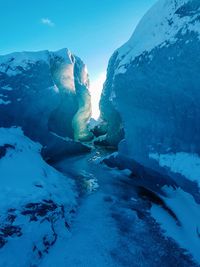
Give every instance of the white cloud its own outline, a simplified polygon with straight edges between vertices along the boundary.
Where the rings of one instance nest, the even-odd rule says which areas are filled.
[[[48,18],[42,18],[41,21],[42,24],[52,27],[56,25]]]

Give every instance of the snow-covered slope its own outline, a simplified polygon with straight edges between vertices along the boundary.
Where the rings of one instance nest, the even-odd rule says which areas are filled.
[[[90,134],[87,128],[87,123],[91,113],[90,96],[88,88],[89,84],[87,70],[83,62],[77,57],[73,55],[68,49],[63,49],[56,52],[43,51],[39,52],[29,52],[15,53],[3,56],[0,56],[0,126],[4,127],[17,126],[22,127],[26,135],[48,147],[46,148],[51,151],[56,148],[65,147],[66,152],[72,150],[74,144],[74,150],[81,150],[81,145],[77,143],[71,143],[58,137],[58,136],[78,140],[86,140],[91,138]]]
[[[198,36],[200,33],[200,24],[199,17],[200,9],[200,4],[198,0],[159,0],[147,13],[140,22],[138,26],[128,42],[124,45],[118,50],[118,58],[120,61],[120,63],[116,73],[122,73],[126,72],[126,65],[130,64],[135,58],[145,52],[149,52],[158,46],[161,47],[172,44],[175,44],[180,38],[179,34],[184,35],[189,31],[197,34]]]
[[[121,130],[123,126],[125,134],[124,140],[120,143],[119,148],[120,153],[129,157],[143,165],[151,168],[160,169],[155,160],[148,155],[155,153],[161,154],[172,153],[193,153],[200,154],[200,129],[199,125],[200,117],[200,78],[199,74],[200,62],[199,53],[200,55],[200,4],[199,0],[159,0],[143,18],[136,29],[133,35],[127,43],[116,51],[112,57],[109,64],[106,83],[105,83],[100,105],[101,109],[101,116],[104,121],[103,127],[107,126],[107,140],[116,143],[116,139],[118,140],[122,139]]]
[[[40,153],[41,147],[38,143],[35,143],[25,136],[20,128],[0,128],[0,208],[1,212],[0,221],[0,266],[17,267],[38,266],[39,262],[46,256],[53,245],[61,238],[69,236],[69,229],[72,215],[76,206],[76,196],[74,184],[70,178],[62,175],[42,160]]]
[[[183,248],[187,249],[193,256],[197,263],[200,263],[199,247],[200,245],[199,231],[200,209],[199,203],[196,203],[193,197],[189,194],[180,189],[180,188],[175,190],[174,188],[165,186],[162,190],[165,192],[166,196],[162,198],[168,209],[172,211],[176,218],[176,220],[173,219],[168,212],[159,205],[155,203],[152,204],[151,210],[151,214],[156,220],[164,229],[165,235],[169,236],[175,240]]]

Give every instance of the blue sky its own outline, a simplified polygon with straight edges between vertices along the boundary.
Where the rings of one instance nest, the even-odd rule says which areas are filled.
[[[113,52],[130,38],[137,24],[144,14],[157,0],[0,0],[0,9],[1,13],[0,20],[0,54],[4,54],[16,51],[20,51],[57,50],[66,47],[82,59],[87,64],[91,82],[90,87],[93,117],[98,119],[99,113],[99,101],[104,81],[105,81],[107,64],[109,59]]]
[[[46,50],[44,49],[56,50],[64,47],[68,47],[73,52],[82,58],[87,65],[92,79],[93,79],[105,70],[107,66],[107,61],[114,51],[130,37],[138,21],[146,11],[156,0],[47,0],[0,0],[0,8],[1,12],[0,21],[0,54],[3,54],[15,51],[28,50]]]

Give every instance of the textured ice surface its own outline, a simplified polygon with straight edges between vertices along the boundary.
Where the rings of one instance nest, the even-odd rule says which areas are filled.
[[[196,0],[159,0],[143,18],[129,41],[115,52],[111,58],[109,63],[106,82],[103,91],[100,104],[101,110],[102,128],[107,132],[106,139],[110,144],[119,142],[117,156],[105,160],[110,167],[130,168],[133,173],[132,178],[145,187],[144,192],[148,193],[152,201],[151,214],[164,230],[163,234],[174,239],[181,247],[187,249],[199,263],[200,262],[199,253],[199,217],[199,205],[200,201],[199,186],[199,174],[200,167],[199,163],[200,147],[200,93],[199,89],[200,85],[199,71],[200,65],[200,47],[199,28],[200,2]],[[124,136],[119,134],[123,127]],[[146,190],[149,186],[151,191]],[[159,189],[163,194],[158,193]]]
[[[200,61],[199,57],[200,51],[199,28],[195,26],[199,23],[200,4],[199,1],[193,0],[190,1],[160,0],[153,7],[144,17],[139,24],[130,40],[121,48],[114,53],[109,63],[107,77],[100,103],[101,109],[101,116],[104,122],[104,126],[107,130],[107,140],[112,143],[124,137],[119,133],[123,127],[126,136],[119,146],[119,152],[124,155],[132,158],[143,165],[153,168],[157,168],[153,162],[149,157],[149,153],[175,153],[179,152],[194,153],[200,154],[200,129],[199,125],[200,117],[200,93],[199,89],[200,83],[199,73]],[[120,73],[121,66],[127,70]]]
[[[128,42],[119,49],[118,50],[118,58],[120,62],[118,69],[116,70],[116,74],[122,72],[122,73],[126,71],[126,66],[138,56],[145,52],[149,52],[158,46],[162,47],[171,44],[175,43],[178,39],[178,35],[179,33],[184,35],[187,32],[196,32],[199,38],[200,30],[199,14],[200,12],[200,5],[198,0],[160,0],[150,9],[140,22],[135,31]]]
[[[89,84],[87,70],[83,62],[77,57],[73,55],[66,48],[55,52],[44,51],[38,52],[24,52],[14,53],[0,57],[0,92],[1,96],[0,101],[0,126],[7,127],[14,126],[18,126],[22,127],[26,135],[46,146],[51,151],[62,146],[65,147],[66,153],[73,150],[72,143],[62,141],[50,132],[55,132],[58,136],[66,137],[77,140],[85,140],[91,137],[87,128],[87,122],[90,118],[91,112],[90,94],[88,88]],[[74,143],[74,152],[83,149],[80,144]]]

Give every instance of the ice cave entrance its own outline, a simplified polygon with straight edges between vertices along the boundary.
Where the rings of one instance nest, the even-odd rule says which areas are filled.
[[[92,119],[93,117],[96,121],[98,119],[100,114],[99,105],[100,98],[103,87],[103,85],[106,79],[106,72],[103,72],[101,73],[95,77],[94,78],[90,78],[90,92],[91,96],[92,114]]]

